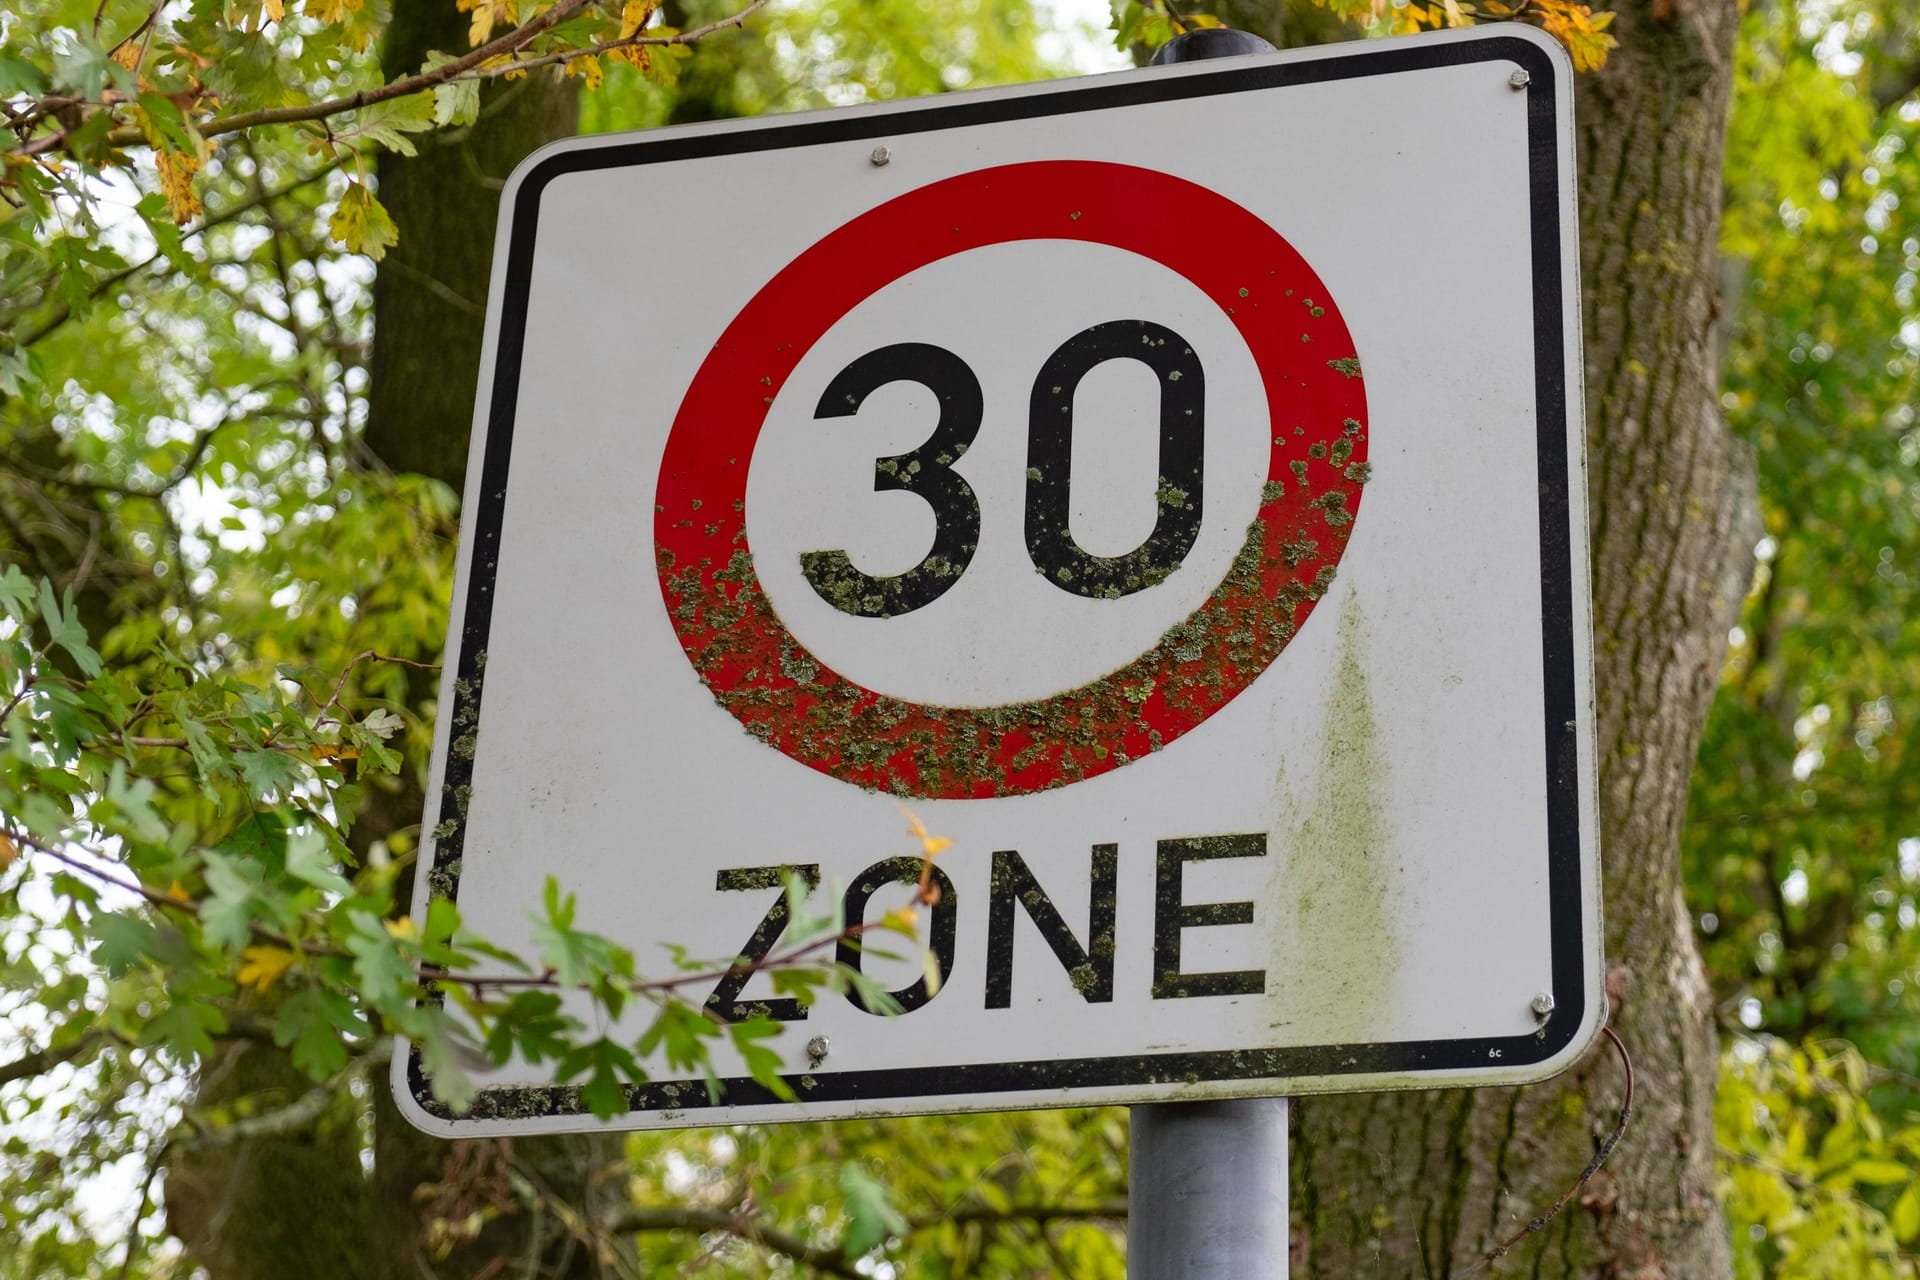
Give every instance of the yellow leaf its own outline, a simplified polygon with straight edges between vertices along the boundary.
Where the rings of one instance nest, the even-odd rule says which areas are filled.
[[[18,850],[15,844],[4,832],[0,832],[0,870],[3,870],[18,858]]]
[[[201,164],[200,157],[177,151],[155,150],[155,159],[161,184],[171,215],[177,224],[184,224],[202,213],[203,208],[193,186],[193,179]]]
[[[254,945],[243,949],[243,963],[236,976],[241,985],[250,985],[263,992],[269,989],[294,962],[295,954],[287,949],[272,946]]]
[[[471,46],[477,47],[487,42],[497,24],[511,28],[517,25],[517,10],[515,0],[456,0],[458,10],[471,13],[469,37]]]
[[[569,78],[577,76],[583,79],[585,85],[590,91],[599,88],[604,78],[604,70],[597,56],[580,56],[566,59],[563,65],[565,75]]]
[[[416,936],[416,928],[411,916],[394,919],[390,919],[385,922],[385,926],[390,936],[402,940],[410,940]]]
[[[285,12],[284,0],[265,0],[264,11],[267,19],[276,22],[284,22]]]
[[[888,912],[882,919],[882,927],[898,932],[910,934],[914,932],[918,918],[917,909],[909,904]]]
[[[137,71],[143,52],[143,46],[140,42],[127,41],[115,48],[109,55],[112,61],[128,71]]]
[[[953,844],[952,838],[931,835],[918,817],[911,811],[901,805],[901,811],[907,819],[909,832],[921,841],[924,856],[930,859]]]
[[[626,0],[622,9],[619,39],[627,39],[645,28],[657,10],[657,5],[651,0]]]
[[[327,23],[338,22],[344,19],[349,12],[358,12],[364,4],[364,0],[308,0],[304,11],[306,16],[320,22]]]
[[[1546,32],[1558,39],[1567,47],[1577,71],[1591,71],[1604,64],[1608,51],[1618,46],[1618,41],[1604,30],[1614,19],[1611,12],[1594,13],[1588,5],[1561,0],[1535,0],[1541,15],[1541,25]]]

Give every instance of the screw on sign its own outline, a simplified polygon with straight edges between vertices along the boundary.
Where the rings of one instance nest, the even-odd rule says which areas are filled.
[[[1368,474],[1365,394],[1352,341],[1327,289],[1297,252],[1263,220],[1217,193],[1159,171],[1102,161],[1041,161],[981,169],[914,189],[848,222],[801,253],[752,297],[699,368],[671,426],[656,492],[655,538],[661,591],[684,651],[715,699],[753,735],[807,766],[859,786],[932,800],[1033,794],[1099,775],[1169,744],[1225,706],[1278,657],[1324,593],[1347,544]],[[748,467],[770,407],[803,356],[844,314],[894,279],[957,253],[1021,240],[1072,240],[1121,249],[1175,271],[1219,306],[1252,353],[1273,431],[1258,508],[1224,578],[1200,606],[1119,670],[1048,697],[984,707],[913,702],[865,687],[808,656],[766,596],[746,533]],[[964,575],[981,539],[982,507],[956,466],[982,430],[1026,432],[1024,543],[1034,568],[1059,590],[1100,601],[1150,590],[1180,567],[1201,526],[1207,434],[1206,361],[1177,331],[1146,316],[1114,316],[1035,354],[1026,422],[985,422],[979,377],[959,353],[910,340],[873,348],[834,375],[813,411],[816,420],[859,414],[868,396],[894,382],[918,383],[938,400],[938,424],[916,449],[874,459],[873,489],[915,494],[934,516],[933,545],[905,573],[868,574],[842,548],[810,548],[799,553],[807,584],[839,612],[880,622],[930,606]],[[1093,555],[1076,540],[1069,521],[1074,435],[1100,426],[1075,420],[1075,392],[1088,373],[1113,360],[1143,364],[1158,380],[1158,478],[1152,531],[1130,552]]]

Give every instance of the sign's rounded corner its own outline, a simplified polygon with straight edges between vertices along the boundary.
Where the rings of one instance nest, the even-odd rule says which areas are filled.
[[[510,211],[524,200],[537,201],[544,188],[554,179],[577,167],[572,154],[604,140],[600,138],[573,136],[552,140],[536,148],[515,165],[502,185],[501,220],[507,224]]]
[[[446,1107],[433,1099],[424,1075],[419,1068],[416,1049],[406,1040],[396,1039],[389,1078],[395,1108],[406,1121],[417,1130],[431,1137],[451,1140],[468,1135]]]
[[[1506,22],[1488,30],[1488,40],[1495,42],[1513,41],[1529,47],[1504,54],[1533,74],[1548,72],[1558,77],[1560,82],[1571,84],[1575,71],[1571,55],[1559,40],[1539,28],[1520,22]]]
[[[1551,1023],[1545,1033],[1550,1044],[1558,1041],[1557,1046],[1537,1061],[1529,1072],[1524,1083],[1538,1083],[1561,1074],[1588,1054],[1598,1040],[1608,1021],[1607,1012],[1608,1003],[1603,993],[1587,992],[1583,1001],[1579,1019],[1572,1023],[1572,1031],[1562,1033],[1565,1039],[1554,1036]]]

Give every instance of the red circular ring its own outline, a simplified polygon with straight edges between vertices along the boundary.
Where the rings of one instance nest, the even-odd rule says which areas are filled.
[[[1351,533],[1367,471],[1364,391],[1352,339],[1324,285],[1284,238],[1243,206],[1196,184],[1152,169],[1095,161],[1043,161],[982,169],[920,187],[857,216],[800,253],[746,304],[699,367],[671,427],[656,490],[655,542],[658,574],[669,617],[694,668],[719,703],[751,733],[800,763],[853,784],[906,796],[951,799],[1032,793],[1093,777],[1150,753],[1195,727],[1247,687],[1277,657],[1323,593]],[[918,704],[869,690],[821,664],[780,621],[754,569],[744,513],[749,466],[770,406],[802,356],[853,307],[895,279],[945,257],[990,245],[1028,239],[1081,240],[1133,252],[1178,272],[1222,307],[1252,352],[1266,395],[1273,433],[1268,482],[1242,550],[1213,595],[1140,657],[1096,681],[1040,700],[981,708]]]

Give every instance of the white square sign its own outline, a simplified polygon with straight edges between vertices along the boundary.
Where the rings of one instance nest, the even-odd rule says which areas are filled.
[[[540,152],[513,175],[502,210],[418,905],[443,893],[484,936],[525,951],[547,876],[579,896],[579,925],[616,938],[664,975],[669,943],[725,964],[778,950],[789,874],[851,922],[874,921],[912,896],[922,868],[902,808],[953,844],[934,863],[939,902],[918,913],[930,962],[840,952],[900,1001],[896,1017],[834,994],[801,1008],[758,973],[714,980],[705,1006],[716,1019],[773,1015],[797,1102],[782,1102],[721,1053],[717,1094],[654,1063],[619,1124],[638,1126],[1530,1081],[1568,1065],[1602,1020],[1569,63],[1549,38],[1511,27],[1170,67],[903,104],[570,141]],[[470,1113],[441,1107],[413,1054],[396,1064],[401,1105],[431,1131],[467,1135],[592,1127],[576,1092],[525,1064],[492,1072]]]

